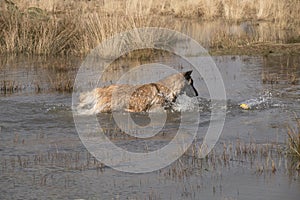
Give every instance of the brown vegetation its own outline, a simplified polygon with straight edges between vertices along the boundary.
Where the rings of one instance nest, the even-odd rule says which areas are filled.
[[[60,54],[67,55],[81,55],[86,53],[106,38],[123,31],[138,27],[143,27],[152,26],[169,28],[182,31],[183,27],[177,27],[175,22],[169,21],[175,18],[192,18],[196,20],[207,20],[214,21],[225,18],[227,22],[256,21],[260,20],[269,21],[278,25],[278,27],[286,29],[292,29],[299,25],[300,13],[300,2],[291,0],[260,1],[256,0],[212,0],[208,1],[204,0],[187,0],[183,1],[175,0],[165,0],[161,1],[155,0],[146,1],[136,0],[128,0],[124,1],[116,0],[111,1],[105,0],[100,1],[74,0],[69,1],[49,0],[41,1],[33,0],[6,0],[1,2],[0,11],[0,53],[18,53],[33,54],[56,55]],[[220,47],[245,45],[251,43],[247,38],[232,38],[219,30],[217,35],[213,36],[209,45],[212,47]]]
[[[291,157],[292,162],[295,169],[300,170],[300,117],[299,119],[296,115],[295,120],[296,118],[296,126],[298,126],[294,128],[290,126],[288,128],[288,137],[289,135],[288,144],[288,152]]]

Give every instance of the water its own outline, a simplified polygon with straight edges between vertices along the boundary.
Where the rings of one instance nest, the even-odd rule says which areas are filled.
[[[138,174],[119,172],[96,160],[86,149],[76,131],[71,107],[72,95],[68,92],[57,92],[68,88],[73,81],[82,60],[78,58],[57,58],[53,59],[17,57],[13,59],[2,57],[0,80],[1,84],[0,109],[0,155],[1,159],[0,170],[0,199],[54,198],[54,199],[214,199],[298,199],[300,183],[298,172],[292,168],[293,162],[285,155],[287,124],[295,127],[295,115],[300,116],[300,60],[298,55],[241,56],[230,55],[213,57],[223,79],[226,91],[227,101],[226,119],[221,136],[212,152],[204,159],[198,158],[201,153],[199,148],[210,123],[212,105],[218,107],[218,102],[212,101],[203,79],[193,72],[194,84],[199,93],[199,97],[191,98],[184,95],[180,96],[175,106],[175,110],[184,112],[189,120],[181,127],[188,134],[197,127],[197,135],[192,145],[181,158],[165,168],[150,173]],[[130,127],[125,127],[131,134],[125,134],[110,114],[101,114],[96,117],[103,129],[103,133],[117,146],[132,152],[150,152],[164,147],[170,143],[180,128],[181,116],[180,112],[166,112],[166,122],[159,133],[149,138],[134,138],[140,134]],[[131,60],[117,60],[101,79],[107,84],[115,83],[126,72],[149,61]],[[148,62],[157,62],[174,66],[180,71],[191,68],[190,64],[180,58],[160,56]],[[147,134],[158,128],[159,124],[148,127],[151,115],[143,113],[130,115],[135,123],[145,128],[143,133]],[[159,70],[151,74],[146,70],[143,75],[154,81],[168,75]],[[255,107],[248,110],[240,109],[240,103],[255,102]],[[200,118],[198,123],[194,123],[194,110],[200,110]],[[143,77],[133,76],[133,82],[145,81]],[[11,84],[13,88],[3,89],[5,84]],[[130,163],[118,163],[125,166]]]
[[[119,172],[105,166],[93,158],[86,150],[81,142],[75,129],[71,108],[71,93],[60,93],[44,90],[38,92],[30,87],[11,94],[1,94],[0,114],[1,140],[0,146],[1,164],[1,199],[36,198],[41,199],[45,198],[86,199],[94,198],[99,199],[143,199],[147,198],[158,199],[253,199],[255,194],[255,199],[297,199],[299,195],[299,188],[300,184],[297,172],[290,170],[290,163],[283,153],[277,152],[286,143],[286,123],[294,125],[294,114],[300,115],[300,90],[299,83],[291,83],[289,79],[291,74],[300,77],[299,57],[295,56],[258,57],[240,56],[221,56],[214,59],[224,79],[227,97],[227,115],[225,124],[220,140],[209,159],[198,159],[194,156],[197,151],[197,143],[201,143],[205,132],[209,124],[211,103],[207,91],[201,79],[195,81],[195,86],[199,91],[201,97],[189,99],[185,96],[180,97],[178,106],[188,112],[196,104],[200,104],[201,116],[197,138],[192,146],[180,160],[161,170],[144,174],[134,174]],[[130,151],[141,152],[152,151],[167,145],[177,131],[180,120],[180,113],[169,113],[167,122],[162,132],[147,140],[139,139],[126,135],[116,126],[110,114],[99,115],[98,119],[105,127],[107,136],[117,145]],[[29,68],[22,68],[28,64],[21,62],[12,71],[4,68],[7,78],[24,83],[36,80],[49,85],[46,79],[37,75],[42,72],[46,77],[49,72],[46,68],[37,68],[39,63],[32,61]],[[244,110],[239,107],[240,103],[252,99],[260,100],[256,109]],[[132,116],[139,125],[147,125],[148,116],[144,115]],[[272,74],[277,77],[276,83],[263,82],[262,74]],[[248,154],[239,154],[238,148],[248,147]],[[257,150],[251,153],[250,142]],[[23,80],[19,79],[19,74],[27,74]],[[284,67],[288,60],[291,67]],[[170,63],[175,61],[168,59],[164,62]],[[271,167],[274,162],[276,170]],[[225,160],[223,155],[229,156]]]

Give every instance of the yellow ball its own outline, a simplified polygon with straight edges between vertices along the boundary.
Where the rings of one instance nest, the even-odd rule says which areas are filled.
[[[241,108],[246,110],[250,108],[247,104],[244,103],[240,104],[240,106]]]

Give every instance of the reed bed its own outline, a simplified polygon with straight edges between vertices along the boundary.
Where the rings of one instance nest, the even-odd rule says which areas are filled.
[[[137,0],[111,0],[113,1],[105,0],[98,1],[96,0],[73,0],[64,2],[57,0],[47,0],[43,1],[35,0],[14,0],[15,3],[22,11],[31,7],[37,7],[52,13],[75,12],[82,14],[92,12],[96,12],[108,15],[133,15],[137,14],[142,15],[170,15],[178,17],[183,17],[207,19],[214,19],[222,17],[228,20],[233,20],[237,21],[253,19],[264,20],[270,20],[276,22],[286,22],[290,20],[299,20],[300,15],[299,10],[300,2],[293,0],[263,0],[265,1],[257,0],[177,0],[151,0],[147,1]]]
[[[105,39],[117,33],[139,27],[145,27],[152,26],[169,28],[181,31],[174,22],[169,21],[175,18],[193,18],[197,20],[204,20],[213,21],[221,19],[228,22],[255,21],[269,21],[276,24],[283,29],[292,29],[299,25],[300,13],[300,2],[291,0],[260,1],[256,0],[252,1],[248,0],[198,0],[194,1],[188,0],[181,1],[177,0],[165,0],[161,1],[155,0],[148,1],[136,0],[130,0],[122,1],[118,0],[110,1],[106,0],[98,1],[77,0],[65,1],[52,0],[38,1],[5,0],[1,2],[0,11],[0,53],[13,53],[32,54],[55,55],[81,55],[87,53]],[[224,46],[250,42],[244,39],[233,39],[226,36],[219,37],[223,35],[221,31],[218,37],[212,38],[212,46],[220,46],[219,42]],[[226,41],[224,37],[230,38]]]
[[[287,131],[288,137],[288,146],[287,144],[288,150],[288,154],[290,155],[294,168],[297,168],[295,169],[300,170],[300,117],[299,119],[296,115],[295,119],[296,121],[296,127],[294,127],[288,126],[288,133]]]

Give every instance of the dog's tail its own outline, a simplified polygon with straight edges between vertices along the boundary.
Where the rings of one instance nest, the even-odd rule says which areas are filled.
[[[79,100],[81,101],[77,107],[77,111],[81,114],[93,114],[96,106],[97,104],[97,98],[96,91],[94,90],[80,94]]]
[[[93,91],[87,92],[80,94],[79,101],[80,99],[80,102],[78,106],[78,108],[83,109],[89,109],[93,107],[94,104],[95,106],[96,100],[96,96],[94,94],[94,89]]]
[[[77,111],[81,114],[88,114],[88,115],[92,114],[96,114],[102,112],[109,112],[111,111],[110,98],[111,95],[103,95],[104,91],[102,91],[108,88],[102,89],[104,88],[97,88],[89,92],[82,93],[79,98],[80,102],[77,108]]]

